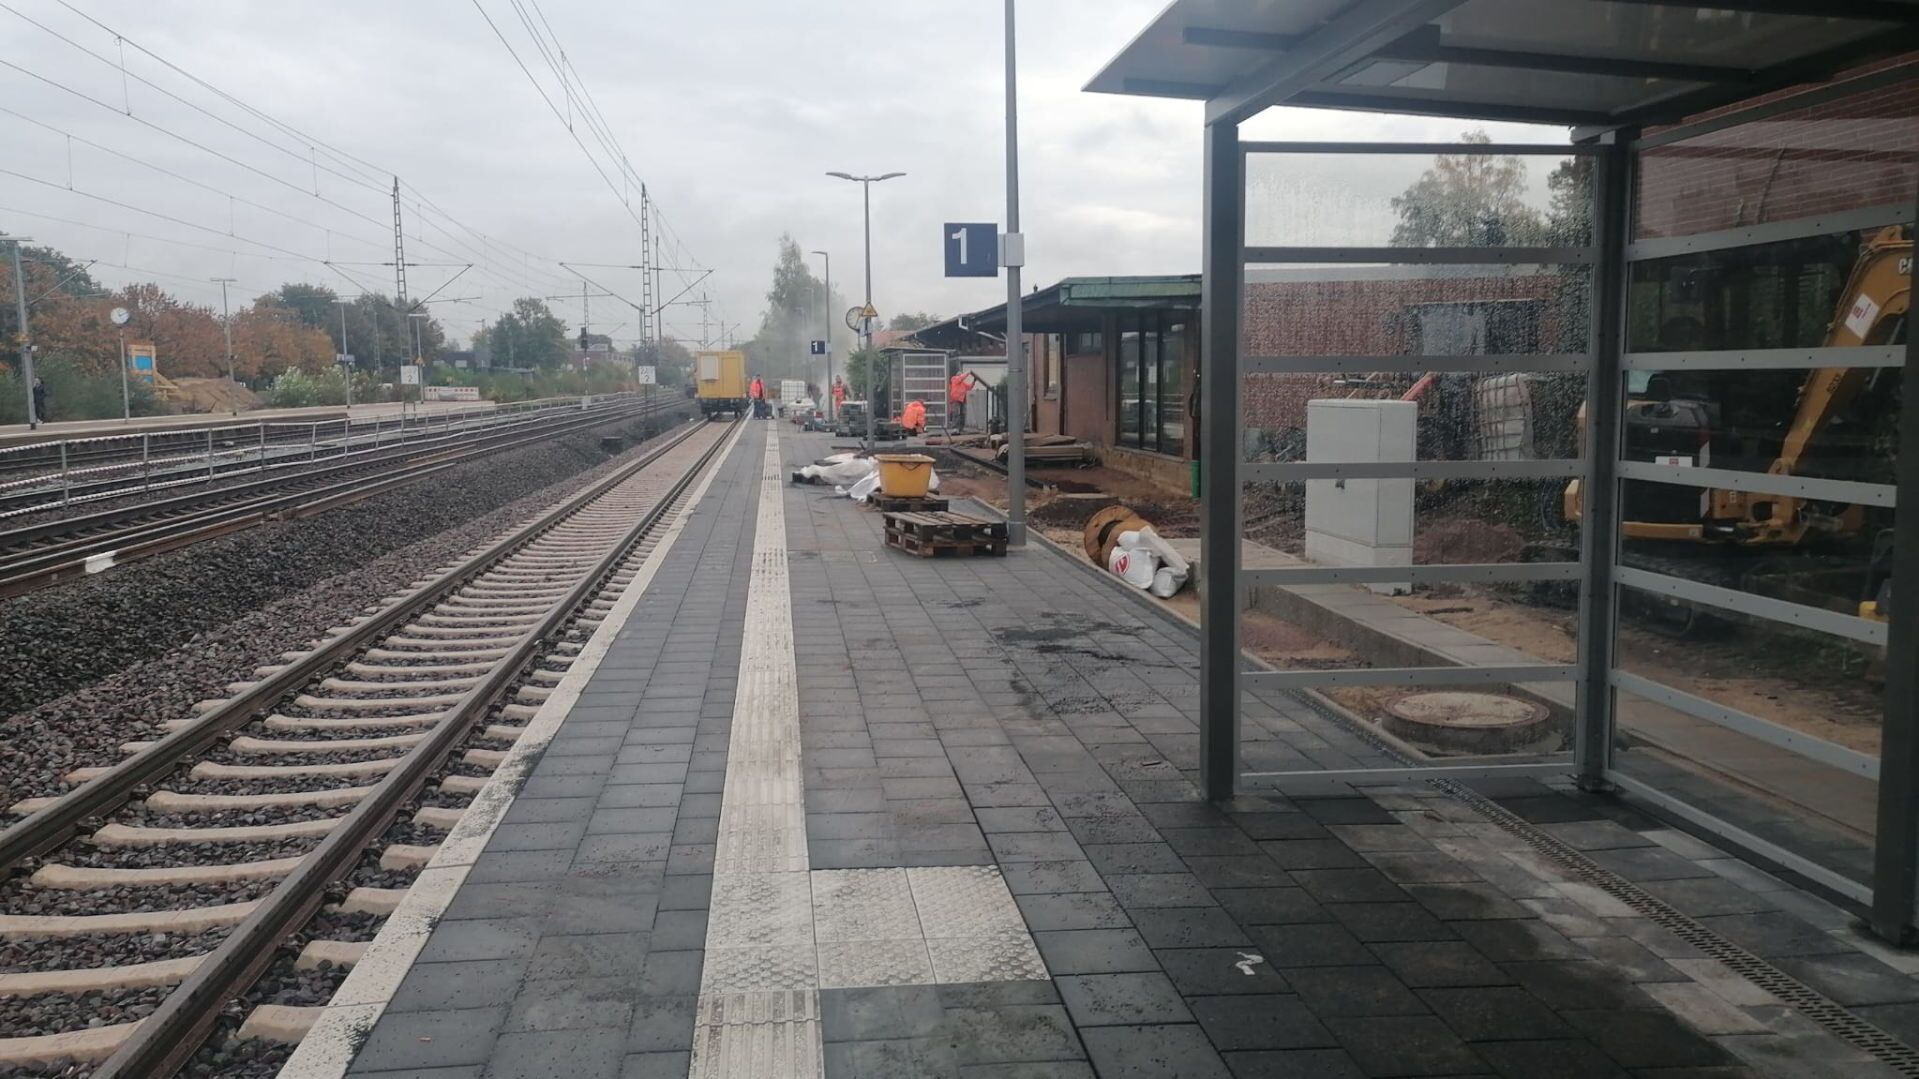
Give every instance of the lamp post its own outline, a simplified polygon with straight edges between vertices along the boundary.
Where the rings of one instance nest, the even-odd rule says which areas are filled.
[[[347,312],[351,302],[337,298],[333,303],[340,308],[341,330],[339,357],[339,365],[342,369],[345,389],[345,407],[350,410],[352,406],[351,385],[353,374],[352,363],[346,358],[349,354],[347,331]]]
[[[1007,233],[1003,260],[1007,271],[1007,373],[1009,412],[1007,419],[1008,449],[1008,545],[1014,547],[1024,546],[1026,536],[1025,501],[1025,432],[1028,410],[1026,354],[1022,322],[1022,268],[1024,261],[1024,239],[1020,232],[1018,161],[1015,0],[1004,0],[1005,84],[1005,155],[1007,214]]]
[[[832,177],[862,184],[863,200],[865,278],[865,311],[872,311],[872,275],[870,219],[870,187],[874,183],[905,176],[904,172],[891,172],[875,176],[856,176],[843,172],[833,171],[826,174]],[[862,313],[861,326],[861,349],[867,353],[866,401],[866,444],[870,451],[875,439],[876,374],[871,351],[872,318]]]
[[[40,421],[34,397],[35,374],[21,255],[22,247],[30,238],[21,236],[3,237],[10,242],[18,317],[18,345],[22,363],[23,384],[26,394],[26,413],[29,429],[36,429]]]
[[[834,372],[833,367],[830,273],[830,253],[820,250],[815,250],[810,253],[823,257],[823,290],[822,309],[824,330],[823,334],[826,353],[826,383],[824,390],[827,417],[829,424],[834,420],[833,383]]]
[[[228,303],[228,285],[237,280],[229,277],[211,278],[213,282],[221,284],[222,292],[223,327],[227,367],[229,381],[237,384],[231,334],[230,310]]]
[[[425,366],[423,360],[423,349],[421,333],[422,320],[429,318],[429,313],[415,311],[408,314],[408,318],[412,325],[415,348],[414,365],[419,372],[419,399],[416,405],[416,414],[423,411],[425,383]]]

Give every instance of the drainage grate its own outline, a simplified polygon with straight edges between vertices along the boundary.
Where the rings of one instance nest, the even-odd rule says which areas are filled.
[[[1919,1052],[1839,1004],[1588,858],[1583,852],[1542,831],[1489,798],[1455,780],[1426,780],[1431,786],[1468,805],[1540,853],[1724,965],[1830,1033],[1871,1055],[1901,1074],[1919,1079]],[[1348,717],[1305,693],[1291,695],[1321,716],[1339,724],[1413,772],[1419,766],[1367,728],[1356,727]]]

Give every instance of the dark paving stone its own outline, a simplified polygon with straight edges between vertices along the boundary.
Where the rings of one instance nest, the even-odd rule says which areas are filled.
[[[1434,852],[1432,841],[1405,824],[1342,824],[1329,827],[1334,836],[1355,850],[1366,854],[1396,852]]]
[[[1585,953],[1564,936],[1541,921],[1457,922],[1452,928],[1490,960],[1501,962],[1584,958]]]
[[[1372,949],[1380,958],[1406,985],[1416,988],[1447,988],[1514,984],[1515,979],[1468,944],[1461,941],[1436,941],[1432,942],[1374,944]]]
[[[1509,962],[1501,965],[1523,987],[1548,1005],[1557,1009],[1658,1009],[1657,1003],[1605,964],[1592,961],[1546,961],[1542,962]]]
[[[356,1069],[374,1071],[486,1064],[496,1033],[505,1019],[505,1006],[474,1009],[396,1013],[382,1018],[368,1036],[355,1061]]]
[[[627,1047],[630,1053],[690,1050],[697,1007],[697,996],[682,994],[669,996],[640,996],[636,998],[633,1014],[627,1032]],[[821,994],[824,1003],[826,994]]]
[[[1316,819],[1300,812],[1264,812],[1260,813],[1233,814],[1232,819],[1254,840],[1282,840],[1325,839],[1331,836],[1325,825]]]
[[[677,875],[664,878],[657,904],[658,910],[707,909],[710,905],[712,876],[692,875]]]
[[[1911,1047],[1919,1048],[1919,1004],[1861,1005],[1853,1009],[1856,1014]]]
[[[1063,976],[1056,979],[1060,994],[1076,1027],[1085,1027],[1139,1024],[1186,1023],[1194,1021],[1180,991],[1166,975],[1155,972]]]
[[[1342,842],[1331,838],[1320,840],[1278,840],[1261,842],[1258,847],[1283,869],[1290,871],[1346,869],[1368,869],[1368,863],[1356,852]]]
[[[963,1064],[1085,1059],[1064,1006],[1050,1005],[1011,1005],[987,1008],[947,1007],[938,1032],[938,1040],[952,1046],[957,1061]]]
[[[1553,1040],[1549,1041],[1516,1041],[1479,1044],[1474,1049],[1505,1079],[1627,1079],[1627,1074],[1619,1065],[1590,1043],[1583,1040]]]
[[[1193,875],[1209,888],[1290,886],[1295,883],[1292,877],[1278,866],[1276,862],[1262,854],[1257,856],[1197,856],[1184,859]]]
[[[1569,1038],[1574,1033],[1550,1008],[1525,990],[1507,987],[1423,989],[1419,995],[1453,1030],[1470,1042]]]
[[[1775,966],[1843,1005],[1875,1005],[1919,1002],[1919,979],[1903,974],[1867,955],[1853,954],[1777,960]]]
[[[1777,904],[1714,874],[1710,877],[1647,881],[1641,885],[1644,890],[1669,904],[1684,914],[1694,917],[1760,913],[1777,910]]]
[[[1395,902],[1409,900],[1409,895],[1377,870],[1369,868],[1300,871],[1293,874],[1298,883],[1319,901],[1325,903],[1362,902]]]
[[[1177,948],[1231,946],[1250,946],[1251,942],[1239,925],[1225,910],[1215,907],[1191,908],[1142,908],[1131,912],[1132,922],[1142,936],[1152,948]]]
[[[1301,1049],[1236,1052],[1224,1053],[1223,1058],[1235,1079],[1365,1079],[1364,1074],[1345,1052],[1339,1049]]]
[[[1407,884],[1404,890],[1415,900],[1441,919],[1449,921],[1471,921],[1534,918],[1536,913],[1521,905],[1489,884],[1450,883],[1446,884]]]
[[[1611,820],[1586,820],[1570,822],[1541,824],[1541,830],[1582,851],[1592,851],[1654,846],[1653,842],[1640,833]]]
[[[619,1079],[685,1079],[690,1069],[690,1051],[675,1052],[650,1052],[630,1055],[623,1060]]]
[[[1365,859],[1392,881],[1402,884],[1425,883],[1467,883],[1480,881],[1480,876],[1468,866],[1450,855],[1437,852],[1402,851],[1398,852],[1368,852]]]
[[[1105,876],[1152,874],[1184,874],[1187,870],[1186,865],[1170,845],[1163,843],[1127,843],[1123,844],[1090,844],[1085,847],[1085,857]]]
[[[951,1044],[924,1038],[829,1043],[824,1046],[825,1075],[831,1079],[886,1079],[893,1076],[923,1076],[929,1079],[948,1079],[959,1075],[958,1057]],[[684,1079],[684,1072],[675,1079]]]
[[[1296,798],[1295,803],[1303,813],[1325,824],[1397,824],[1397,819],[1371,799],[1363,797],[1337,797],[1333,798]]]
[[[1137,932],[1120,929],[1101,929],[1045,932],[1036,932],[1032,934],[1048,970],[1054,975],[1152,971],[1159,969],[1151,951]]]
[[[1130,910],[1152,906],[1217,906],[1217,902],[1195,875],[1178,872],[1174,874],[1107,874],[1104,881],[1113,891],[1113,898]]]
[[[1196,1024],[1102,1027],[1085,1030],[1081,1035],[1099,1079],[1233,1079],[1205,1034]]]
[[[1162,837],[1181,857],[1218,856],[1256,856],[1261,854],[1260,846],[1237,828],[1225,826],[1205,828],[1169,828],[1161,830]]]
[[[420,963],[409,970],[388,1006],[388,1011],[447,1011],[506,1005],[512,1001],[525,971],[524,961],[483,960],[466,962]]]
[[[1307,1006],[1320,1017],[1353,1016],[1406,1015],[1428,1014],[1429,1008],[1388,970],[1379,966],[1348,966],[1288,970],[1284,975]]]
[[[623,977],[582,977],[563,981],[528,981],[507,1011],[507,1031],[577,1031],[581,1029],[615,1029],[624,1035],[633,1016],[630,980]]]
[[[1082,1061],[1045,1061],[983,1064],[963,1064],[960,1068],[959,1079],[1097,1079],[1089,1063]]]
[[[1495,798],[1502,807],[1533,824],[1577,822],[1600,819],[1602,815],[1591,808],[1562,795],[1549,793],[1529,796]]]
[[[1375,962],[1367,947],[1340,926],[1324,924],[1301,924],[1251,927],[1248,931],[1266,961],[1283,972],[1296,968],[1358,965]]]
[[[538,941],[538,921],[526,918],[507,919],[479,919],[445,922],[436,927],[416,962],[427,963],[492,960],[525,959],[532,955]]]
[[[528,966],[528,979],[585,978],[629,976],[641,970],[651,950],[649,933],[594,933],[570,935],[550,935],[541,939]]]
[[[1782,913],[1760,913],[1699,918],[1701,923],[1736,944],[1765,958],[1773,959],[1820,955],[1850,954],[1854,951],[1849,946],[1794,916]]]
[[[1096,851],[1103,848],[1088,848],[1083,854],[1078,842],[1065,832],[1005,832],[991,834],[987,839],[999,863],[1059,861],[1086,857],[1105,870]],[[902,846],[912,846],[903,836]],[[977,829],[971,829],[977,838]]]
[[[697,951],[667,952],[655,951],[648,954],[641,969],[638,991],[640,996],[657,997],[698,995],[704,953]]]
[[[1016,901],[1029,929],[1037,931],[1086,929],[1125,928],[1131,925],[1130,918],[1111,894],[1086,892],[1017,896]]]
[[[706,937],[707,915],[706,910],[678,910],[658,913],[650,934],[650,947],[662,951],[688,950],[703,948]]]
[[[1591,1011],[1573,1010],[1561,1012],[1562,1018],[1586,1035],[1593,1043],[1618,1062],[1628,1067],[1666,1067],[1705,1066],[1734,1063],[1730,1056],[1711,1041],[1696,1034],[1668,1013],[1647,1011]]]
[[[555,1076],[565,1076],[569,1079],[613,1079],[620,1074],[625,1055],[625,1031],[621,1026],[610,1029],[576,1029],[507,1033],[500,1036],[494,1046],[486,1073],[489,1079],[551,1079]]]
[[[1166,974],[1184,995],[1188,997],[1254,993],[1275,994],[1289,991],[1289,985],[1273,966],[1257,950],[1236,948],[1158,949],[1155,954]]]
[[[1485,1072],[1484,1064],[1444,1022],[1431,1016],[1385,1016],[1329,1019],[1326,1025],[1366,1075],[1376,1077],[1465,1075]]]
[[[1589,851],[1586,856],[1602,867],[1631,881],[1639,882],[1711,877],[1713,873],[1697,863],[1658,846]]]
[[[1072,835],[1083,844],[1098,844],[1152,842],[1159,842],[1163,839],[1159,831],[1146,817],[1136,813],[1111,817],[1071,818],[1067,822]]]
[[[1217,902],[1242,925],[1290,924],[1329,921],[1333,916],[1302,888],[1292,887],[1218,889],[1212,893]]]
[[[1336,1044],[1330,1034],[1299,997],[1288,994],[1238,995],[1196,998],[1191,1003],[1194,1014],[1214,1045],[1223,1051],[1293,1049],[1332,1047]]]
[[[1326,907],[1332,916],[1358,939],[1368,943],[1399,941],[1439,941],[1457,939],[1452,930],[1417,903],[1342,903]]]
[[[1003,877],[1013,895],[1066,892],[1105,892],[1108,888],[1099,873],[1089,861],[1050,861],[1006,865],[1001,867]]]
[[[1623,979],[1636,983],[1689,981],[1689,977],[1674,968],[1643,945],[1628,937],[1594,937],[1582,939],[1580,943],[1591,955],[1616,971]]]

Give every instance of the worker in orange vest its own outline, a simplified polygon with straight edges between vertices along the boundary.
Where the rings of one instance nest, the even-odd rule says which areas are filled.
[[[765,414],[764,397],[764,385],[760,377],[755,376],[750,383],[750,396],[754,418],[760,418]]]
[[[836,377],[832,388],[832,395],[835,414],[839,411],[844,404],[847,394],[847,389],[843,381]]]
[[[946,417],[946,427],[949,439],[954,432],[965,428],[965,407],[972,387],[983,384],[975,372],[963,371],[952,376],[949,383],[949,396]]]
[[[924,434],[926,420],[925,404],[917,399],[907,401],[899,421],[903,429],[916,436]]]

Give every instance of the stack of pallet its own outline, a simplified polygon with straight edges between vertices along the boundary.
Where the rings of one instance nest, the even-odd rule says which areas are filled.
[[[1026,461],[1031,464],[1083,467],[1098,464],[1097,457],[1091,444],[1065,435],[1027,435],[1024,440]],[[1011,454],[1005,435],[994,435],[992,441],[998,461],[1005,462]]]
[[[886,544],[921,557],[958,556],[1005,556],[1007,549],[1008,531],[1005,523],[948,512],[888,512],[884,515]]]

